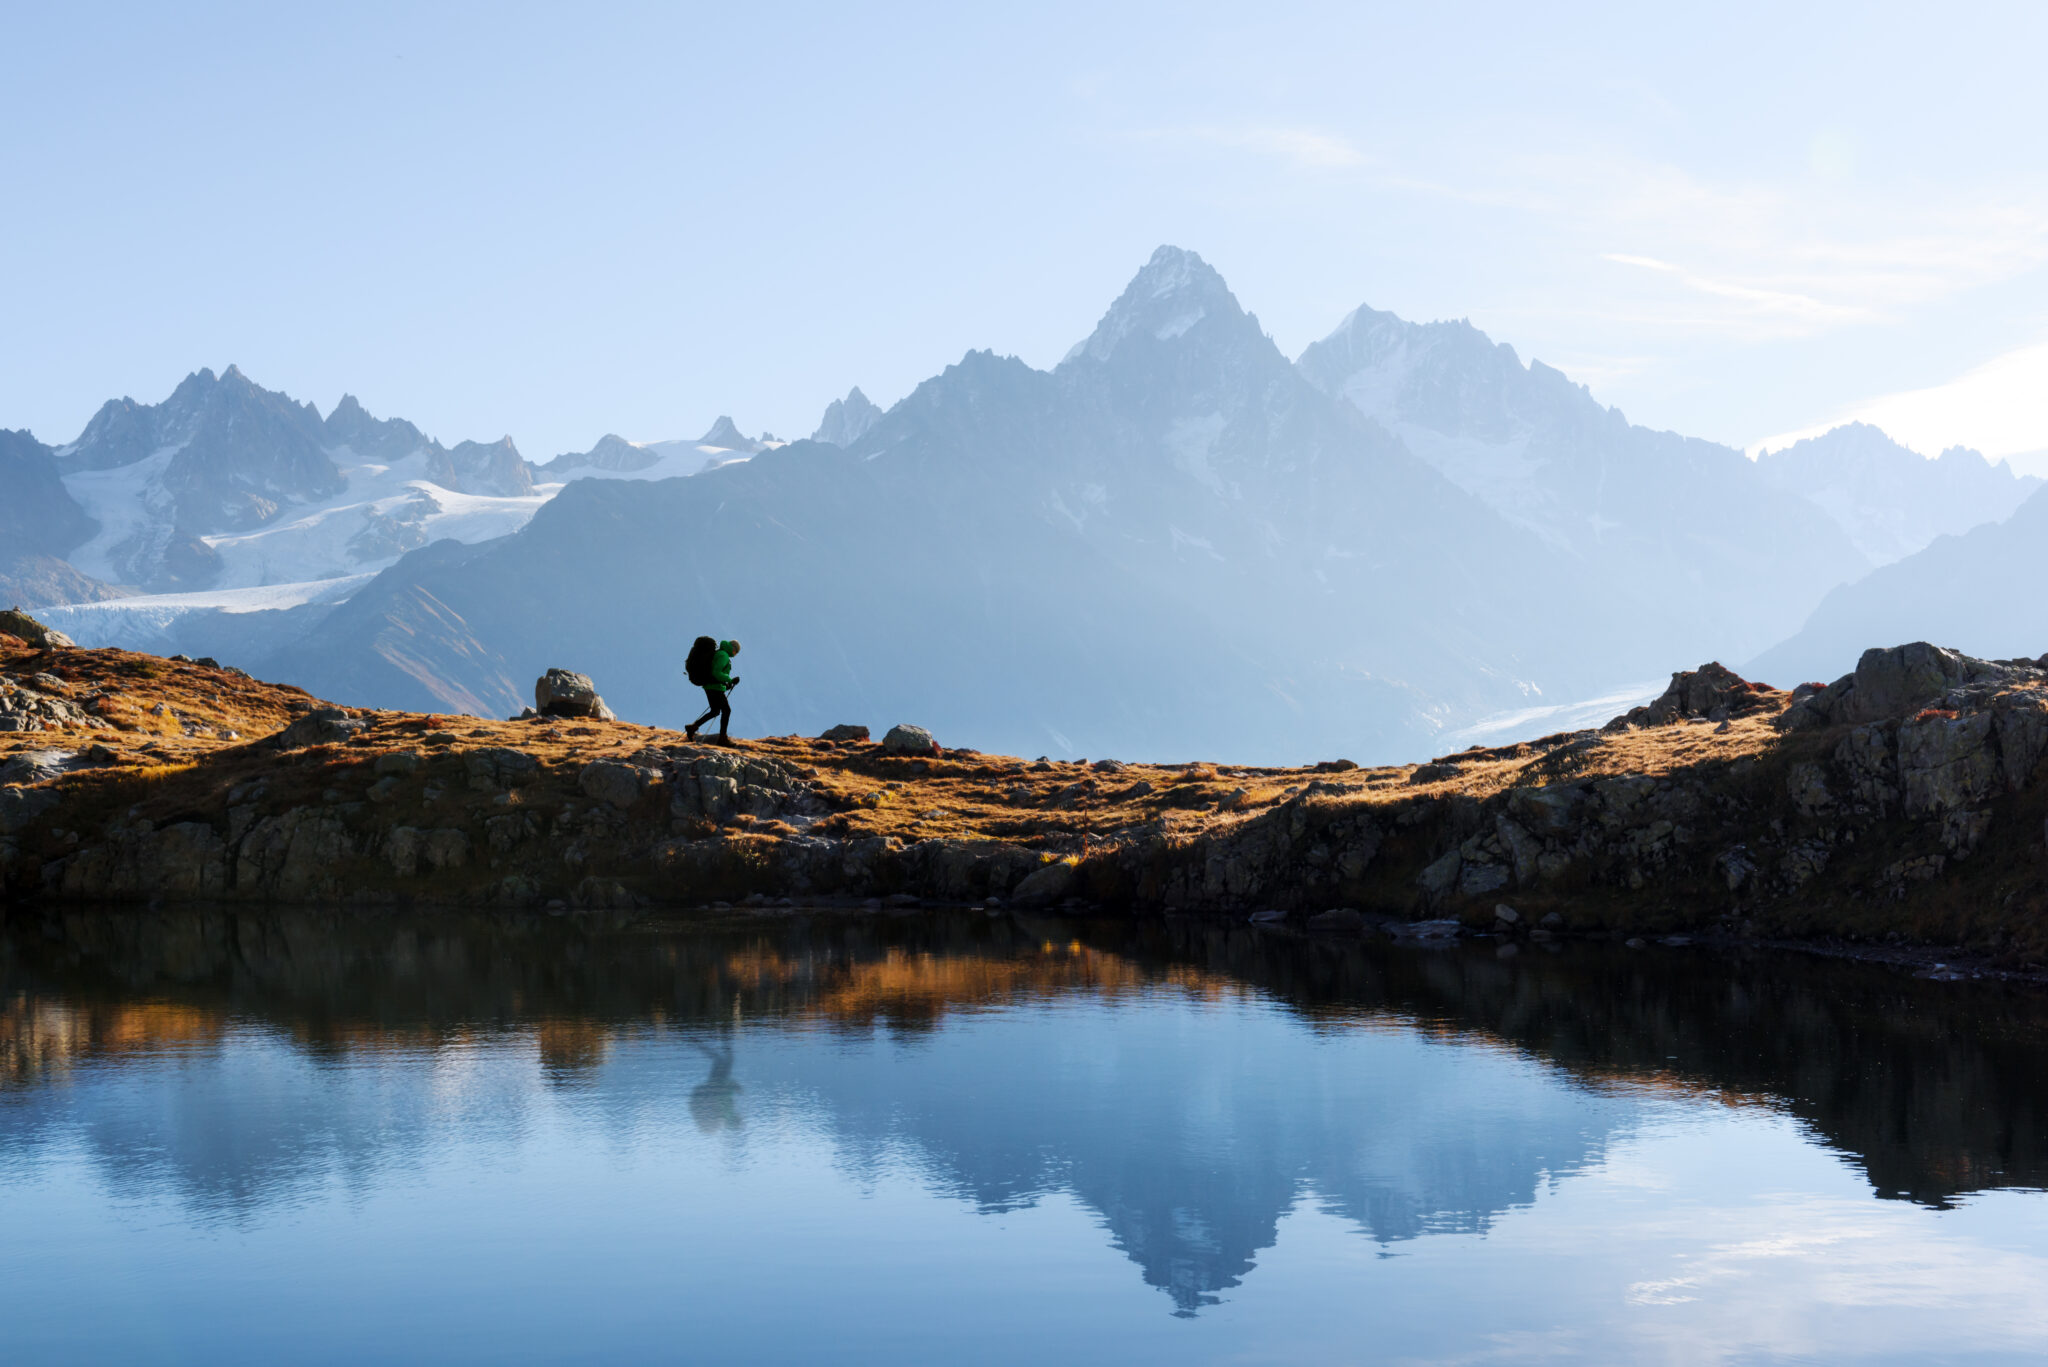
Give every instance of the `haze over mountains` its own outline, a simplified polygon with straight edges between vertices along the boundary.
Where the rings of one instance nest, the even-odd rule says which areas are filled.
[[[0,485],[26,513],[5,525],[13,588],[49,584],[76,603],[120,583],[154,593],[51,612],[80,641],[211,654],[345,702],[485,713],[517,711],[537,674],[556,664],[592,673],[623,716],[676,725],[699,710],[680,670],[684,645],[701,630],[747,643],[739,708],[748,730],[810,730],[839,721],[917,720],[982,749],[1166,757],[1411,759],[1482,716],[1567,703],[1710,658],[1743,661],[1795,634],[1826,595],[1888,562],[1907,582],[1954,571],[1944,538],[2009,517],[2040,485],[1963,450],[1930,462],[1858,426],[1752,461],[1730,447],[1633,426],[1564,376],[1461,323],[1414,324],[1362,307],[1291,363],[1197,255],[1162,247],[1084,340],[1052,371],[974,351],[884,413],[854,388],[806,442],[748,438],[726,417],[700,440],[634,444],[616,436],[533,466],[507,440],[446,446],[347,397],[326,417],[229,371],[195,373],[162,405],[110,402],[68,447],[0,433]]]

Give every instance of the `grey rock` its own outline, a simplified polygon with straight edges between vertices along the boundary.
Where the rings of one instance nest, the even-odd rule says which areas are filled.
[[[315,709],[298,718],[269,739],[268,743],[277,750],[297,749],[318,744],[329,744],[345,742],[366,730],[368,723],[351,717],[341,708],[326,707]]]
[[[504,747],[486,747],[464,755],[464,765],[472,790],[491,791],[520,786],[534,780],[539,774],[539,762],[535,757],[520,750]]]
[[[1504,815],[1497,815],[1495,821],[1496,835],[1510,857],[1515,881],[1519,885],[1529,885],[1537,879],[1543,847],[1543,843],[1517,822]]]
[[[1522,919],[1521,914],[1506,904],[1498,904],[1495,908],[1495,918],[1497,922],[1510,926],[1518,925]]]
[[[1460,852],[1454,849],[1423,869],[1417,880],[1418,885],[1429,897],[1436,898],[1446,895],[1458,882],[1462,859]]]
[[[1334,908],[1312,915],[1306,922],[1307,928],[1313,931],[1357,931],[1363,926],[1364,920],[1362,913],[1353,908]]]
[[[1820,765],[1808,761],[1792,765],[1787,775],[1786,790],[1794,808],[1801,816],[1812,817],[1829,810],[1835,805],[1827,785],[1824,771]]]
[[[867,726],[855,724],[838,724],[821,733],[820,740],[835,742],[864,741],[870,739],[870,731]]]
[[[58,776],[79,765],[82,761],[77,753],[63,750],[51,749],[19,752],[0,765],[0,785],[22,785],[39,783]]]
[[[59,794],[49,789],[10,787],[0,787],[0,835],[15,835],[27,829],[34,821],[59,803]]]
[[[460,868],[468,863],[473,845],[467,833],[456,828],[440,828],[428,832],[424,841],[422,851],[428,865],[437,870]]]
[[[1899,783],[1907,814],[1946,811],[1975,804],[1990,793],[2000,778],[1998,757],[1988,748],[1994,721],[1991,713],[1974,713],[1952,718],[1932,717],[1927,720],[1900,722],[1896,739]]]
[[[931,755],[938,747],[931,732],[923,727],[909,724],[900,724],[891,728],[883,739],[882,746],[885,753],[898,754]]]
[[[373,766],[373,772],[379,775],[408,776],[417,772],[423,761],[423,755],[417,750],[389,752],[379,756]]]
[[[543,716],[581,718],[608,722],[617,718],[605,704],[589,676],[552,667],[535,682],[535,709]]]
[[[61,872],[61,891],[71,897],[123,896],[211,897],[226,892],[227,872],[226,845],[210,824],[181,821],[156,830],[140,825],[111,836],[105,843],[88,847],[66,862]]]
[[[610,760],[599,760],[586,765],[579,775],[579,789],[589,798],[605,802],[622,811],[632,808],[649,789],[659,781],[659,774],[631,764]]]
[[[1061,858],[1043,864],[1024,878],[1009,894],[1010,902],[1028,905],[1041,905],[1062,899],[1072,891],[1078,879],[1077,866]]]
[[[1514,787],[1508,794],[1509,811],[1527,827],[1542,835],[1561,835],[1572,829],[1585,795],[1583,789],[1573,785]]]
[[[1460,893],[1469,896],[1476,896],[1497,891],[1507,886],[1510,880],[1510,870],[1506,865],[1465,863],[1460,871],[1458,885]]]
[[[235,864],[234,890],[286,897],[333,897],[345,891],[342,866],[355,855],[354,843],[340,815],[301,807],[256,822],[241,839]]]

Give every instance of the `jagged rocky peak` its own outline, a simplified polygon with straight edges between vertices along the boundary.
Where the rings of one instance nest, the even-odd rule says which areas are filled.
[[[1160,246],[1114,303],[1089,337],[1069,352],[1062,365],[1082,360],[1107,361],[1137,338],[1153,344],[1168,344],[1200,336],[1246,335],[1263,340],[1255,318],[1243,311],[1220,274],[1196,253],[1172,246]]]
[[[532,466],[522,458],[509,434],[492,443],[463,442],[446,452],[447,473],[453,477],[443,481],[447,487],[467,493],[504,497],[521,497],[533,494]]]
[[[206,368],[189,375],[162,405],[138,405],[130,398],[106,404],[65,454],[74,470],[108,470],[157,459],[164,463],[146,475],[171,497],[176,528],[186,534],[248,529],[271,521],[286,504],[336,493],[345,481],[326,451],[326,436],[317,409],[256,385],[233,365],[218,377]]]
[[[756,453],[766,448],[764,442],[747,437],[738,430],[730,415],[721,415],[707,432],[699,440],[699,445],[752,453]]]
[[[1500,436],[1540,418],[1554,422],[1564,414],[1583,421],[1603,411],[1587,390],[1538,360],[1524,365],[1512,345],[1496,342],[1465,319],[1419,324],[1361,305],[1327,337],[1306,347],[1296,364],[1303,375],[1324,392],[1346,400],[1363,413],[1391,426],[1415,422],[1436,431]]]
[[[322,426],[327,443],[334,448],[345,447],[356,456],[367,459],[392,462],[434,445],[416,426],[402,419],[378,419],[369,414],[352,394],[344,394]]]
[[[852,388],[844,399],[832,401],[827,407],[822,420],[812,439],[845,447],[851,445],[865,435],[883,415],[883,410],[876,405],[857,386]]]

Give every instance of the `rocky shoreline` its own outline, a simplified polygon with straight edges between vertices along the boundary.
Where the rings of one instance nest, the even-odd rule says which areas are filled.
[[[1139,914],[1228,914],[1325,935],[1489,933],[1516,945],[1584,935],[1786,943],[1964,971],[2034,975],[2048,951],[2048,660],[1982,661],[1920,643],[1871,652],[1834,684],[1774,690],[1713,665],[1675,675],[1665,696],[1604,728],[1374,770],[1337,760],[1297,769],[1016,759],[942,747],[911,727],[876,745],[856,726],[831,739],[769,738],[726,749],[598,715],[539,714],[509,722],[339,708],[207,663],[70,647],[18,624],[0,643],[0,881],[8,903],[173,899],[574,908],[918,902]]]

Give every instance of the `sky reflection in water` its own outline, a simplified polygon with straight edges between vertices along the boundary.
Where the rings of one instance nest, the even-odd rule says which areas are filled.
[[[122,910],[0,930],[0,1308],[9,1362],[1144,1361],[2023,1361],[2048,1353],[2048,1198],[2043,1197],[2048,1004],[2024,993],[1915,982],[1846,965],[1579,950],[1557,956],[1313,944],[1209,925],[1124,927],[960,917],[695,926]]]

